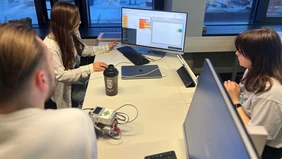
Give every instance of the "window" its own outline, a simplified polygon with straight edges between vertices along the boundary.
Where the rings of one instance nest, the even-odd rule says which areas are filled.
[[[10,21],[8,20],[13,20],[17,19],[26,18],[28,17],[32,19],[32,24],[38,24],[37,16],[36,14],[34,0],[0,0],[0,19],[0,23],[7,23]]]
[[[257,0],[207,0],[206,3],[206,8],[205,19],[204,21],[206,25],[211,25],[216,24],[214,25],[221,24],[250,24],[253,22],[254,18],[255,8],[256,10],[256,4]]]
[[[51,14],[50,16],[51,12],[51,2],[46,0],[46,5],[48,17],[49,20],[50,18]]]
[[[56,3],[57,2],[69,2],[73,4],[75,4],[74,0],[52,0],[50,3],[50,0],[46,0],[46,5],[48,17],[48,19],[50,19],[51,9],[52,4]]]
[[[269,3],[267,11],[267,15],[265,16],[270,17],[282,17],[282,0],[270,0]]]
[[[153,7],[152,0],[89,0],[90,12],[90,23],[94,25],[94,26],[98,26],[113,25],[120,26],[121,22],[121,7],[137,8],[148,9],[152,9]]]

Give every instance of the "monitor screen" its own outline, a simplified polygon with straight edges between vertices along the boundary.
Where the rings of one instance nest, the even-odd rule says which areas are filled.
[[[238,115],[222,83],[214,69],[210,61],[206,59],[201,73],[198,82],[190,107],[183,125],[184,129],[184,136],[185,134],[188,155],[190,159],[240,159],[253,159],[258,158],[257,154],[243,124]]]
[[[122,44],[128,44],[133,45],[153,48],[158,49],[162,49],[180,52],[184,52],[185,42],[185,38],[187,18],[188,17],[187,13],[174,12],[160,11],[149,10],[128,8],[121,8],[122,16],[122,41],[121,39]]]

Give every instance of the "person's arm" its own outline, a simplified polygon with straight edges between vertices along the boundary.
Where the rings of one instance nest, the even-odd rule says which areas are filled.
[[[88,120],[87,124],[88,124],[87,128],[89,129],[88,134],[86,135],[89,140],[89,142],[90,148],[89,146],[91,153],[92,159],[96,159],[98,158],[97,155],[98,157],[97,152],[97,139],[96,134],[94,130],[95,130],[93,126],[93,123],[89,116],[87,116]]]
[[[88,154],[88,155],[84,157],[87,159],[97,159],[97,139],[96,134],[94,130],[93,121],[92,123],[91,117],[84,112],[80,111],[83,113],[83,119],[80,124],[81,128],[80,130],[84,131],[80,133],[83,133],[81,134],[80,134],[82,138],[81,143],[84,145],[80,145],[85,148],[83,148],[86,154]]]
[[[82,52],[82,56],[86,57],[87,56],[95,56],[93,55],[109,52],[111,50],[109,46],[110,45],[100,46],[89,46],[84,43],[81,38],[80,32],[78,31],[76,32],[75,33],[75,34],[83,44],[84,46],[84,48]]]
[[[248,125],[250,119],[249,118],[246,114],[243,108],[242,107],[238,107],[240,108],[237,108],[237,111],[239,115],[245,126]]]
[[[240,89],[239,85],[235,82],[229,81],[225,81],[224,84],[225,87],[234,105],[238,105],[237,104],[241,105],[240,102],[239,97],[240,93]],[[250,119],[249,118],[246,114],[243,108],[241,107],[237,107],[237,111],[241,119],[245,125],[248,125]]]
[[[65,70],[65,68],[63,65],[62,58],[60,52],[57,50],[48,48],[53,55],[53,65],[55,74],[55,78],[60,82],[74,82],[79,80],[80,78],[84,77],[88,77],[88,76],[93,70],[93,64],[89,64],[89,65],[82,66],[78,68],[70,70]]]
[[[89,46],[85,44],[84,43],[84,48],[82,52],[82,56],[86,57],[87,56],[93,56],[99,54],[105,53],[110,51],[109,45],[101,46]]]
[[[234,96],[232,100],[233,104],[237,106],[237,107],[236,109],[239,115],[245,126],[248,125],[250,119],[247,115],[244,110],[241,106],[238,107],[237,105],[241,105],[240,101],[239,100],[239,96],[237,99],[237,96]]]
[[[70,147],[75,148],[74,152],[72,149],[68,149],[68,153],[70,150],[73,154],[74,153],[72,158],[91,159],[97,159],[97,143],[96,132],[95,134],[93,123],[90,116],[84,112],[78,109],[68,109],[65,116],[70,118],[70,124],[65,125],[66,129],[66,130],[71,131],[62,137],[70,137],[69,141],[71,141],[71,143]]]

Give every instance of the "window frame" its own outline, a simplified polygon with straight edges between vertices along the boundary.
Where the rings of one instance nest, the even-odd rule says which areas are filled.
[[[101,24],[91,23],[90,14],[90,7],[87,3],[87,5],[83,5],[88,7],[85,9],[84,8],[82,9],[88,12],[83,14],[88,14],[88,23],[83,22],[88,25],[87,26],[87,27],[96,28],[121,28],[121,23],[115,23],[105,24]],[[165,8],[165,4],[164,0],[152,0],[153,5],[152,6],[152,10],[158,10],[163,11]],[[88,0],[83,0],[80,2],[84,2],[84,4],[88,2]]]
[[[269,6],[270,0],[262,0],[265,1],[265,6],[263,7],[265,7],[263,11],[263,13],[264,17],[262,23],[265,24],[276,24],[281,25],[282,21],[282,17],[267,17],[267,11]]]
[[[46,0],[34,0],[35,8],[38,21],[39,28],[40,27],[48,26],[49,20],[47,11]]]
[[[256,7],[256,11],[254,20],[254,24],[263,24],[265,19],[268,6],[269,0],[259,0],[258,3],[258,5]]]
[[[254,0],[252,7],[248,24],[234,24],[230,23],[222,24],[217,24],[216,22],[213,24],[203,22],[207,27],[208,33],[203,32],[203,36],[207,36],[211,35],[215,36],[218,34],[210,34],[217,26],[222,28],[226,27],[226,29],[222,31],[223,33],[218,35],[229,35],[230,33],[226,32],[225,34],[224,31],[227,30],[231,30],[228,27],[234,27],[239,26],[246,27],[246,30],[253,28],[258,28],[262,26],[278,26],[282,25],[282,17],[266,17],[268,7],[270,0]],[[90,12],[89,0],[74,0],[75,4],[79,7],[80,15],[81,13],[81,30],[87,30],[86,33],[88,34],[94,35],[96,31],[104,29],[116,29],[116,30],[120,29],[121,23],[98,24],[92,23],[91,25]],[[49,21],[48,12],[46,4],[46,0],[34,0],[35,8],[38,21],[38,28],[45,28],[49,26]],[[166,5],[167,1],[163,0],[152,0],[153,4],[153,10],[165,10]],[[50,0],[51,7],[59,0]],[[36,28],[37,26],[36,24],[32,25]],[[209,27],[214,28],[209,30]],[[240,30],[238,34],[242,31]],[[234,35],[235,32],[231,34]]]
[[[90,25],[90,21],[91,23],[90,16],[90,8],[89,3],[88,5],[89,0],[75,0],[75,3],[79,8],[80,15],[81,19],[81,23],[80,27],[84,27],[82,28],[89,27]]]
[[[256,16],[257,6],[258,8],[259,2],[261,0],[253,0],[252,7],[248,21],[244,23],[240,22],[230,23],[232,22],[221,23],[213,22],[215,23],[211,22],[205,22],[205,18],[204,19],[204,25],[209,26],[217,26],[217,25],[221,26],[228,25],[228,26],[232,25],[236,26],[234,25],[250,25],[254,24],[254,23]],[[211,16],[216,17],[220,17],[218,16],[222,14],[222,12],[217,12],[213,13],[209,13]],[[221,18],[214,18],[212,18],[217,20],[215,21],[220,21]],[[232,14],[233,12],[230,12],[228,16],[231,16],[232,18]],[[207,13],[205,13],[205,16],[206,16]],[[236,13],[236,12],[233,13],[237,14]]]
[[[39,27],[47,27],[49,26],[49,22],[50,20],[48,16],[48,11],[46,3],[47,0],[34,0],[38,22]],[[79,7],[80,14],[82,15],[81,10],[83,10],[83,8],[79,6],[83,6],[79,3],[87,0],[81,0],[83,1],[77,0],[75,0],[75,4]],[[59,1],[57,0],[48,0],[50,1],[51,9],[53,5]]]

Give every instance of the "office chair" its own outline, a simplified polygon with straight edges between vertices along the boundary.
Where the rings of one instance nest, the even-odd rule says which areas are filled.
[[[57,106],[55,102],[54,102],[50,99],[45,102],[44,109],[57,109]]]

